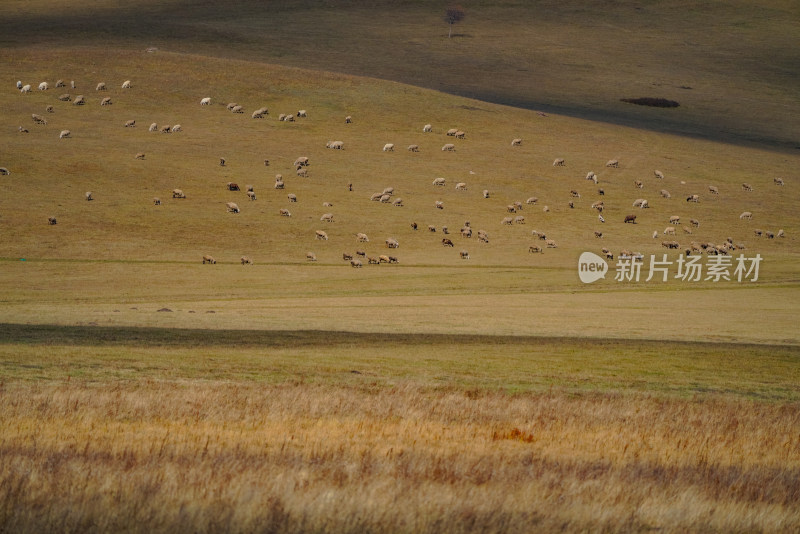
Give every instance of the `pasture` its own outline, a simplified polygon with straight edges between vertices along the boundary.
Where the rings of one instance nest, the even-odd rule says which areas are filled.
[[[478,101],[390,81],[244,60],[261,43],[236,41],[222,53],[215,38],[187,40],[182,51],[119,34],[116,48],[97,46],[99,37],[80,10],[65,26],[92,46],[66,46],[46,24],[36,46],[20,48],[9,35],[0,51],[0,165],[11,173],[0,177],[0,525],[10,531],[394,532],[665,531],[785,531],[799,528],[800,415],[798,309],[798,156],[784,147],[790,121],[752,132],[764,145],[728,132],[738,144],[661,133],[660,110],[646,110],[648,127],[601,122]],[[670,262],[668,280],[615,280],[622,250]],[[603,247],[614,255],[605,278],[585,285],[578,278],[578,256],[587,250],[604,257]],[[674,276],[686,249],[706,268],[697,282]],[[762,258],[758,278],[735,279],[738,255]],[[680,131],[716,114],[702,106],[681,117]],[[709,264],[730,257],[729,279],[707,279]],[[390,187],[403,206],[369,200]],[[488,234],[488,243],[460,234],[465,223]],[[246,20],[241,11],[221,26],[224,36]],[[353,268],[342,256],[364,251],[363,268]],[[85,106],[57,99],[61,93],[85,96]],[[308,157],[307,177],[296,175],[296,158]],[[368,264],[367,257],[396,256],[399,263]],[[41,15],[33,1],[14,16]],[[27,95],[15,89],[17,79],[33,86]],[[482,6],[490,23],[502,9]],[[466,132],[464,140],[445,135],[451,127]],[[257,120],[250,113],[266,105],[269,114]],[[278,121],[304,108],[308,117]],[[502,224],[507,216],[524,218],[524,223]],[[737,248],[708,254],[729,241]],[[181,132],[158,131],[179,123]],[[340,139],[342,151],[325,147]],[[582,98],[578,89],[562,98]],[[642,197],[650,207],[632,207]]]

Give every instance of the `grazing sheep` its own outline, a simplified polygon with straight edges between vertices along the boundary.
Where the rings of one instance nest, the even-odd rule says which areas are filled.
[[[227,211],[231,213],[240,213],[240,210],[237,204],[233,202],[227,202],[226,205]]]
[[[348,261],[353,259],[353,256],[350,254],[345,252],[344,254],[343,252],[343,259],[344,261]]]
[[[41,91],[45,91],[49,89],[49,85],[48,82],[44,81],[46,82],[42,82],[38,85],[38,89]]]
[[[719,194],[719,192],[718,187],[714,186],[708,186],[708,189],[711,194]]]
[[[781,178],[776,178],[773,178],[775,185],[782,186],[784,185],[784,180]]]
[[[688,202],[693,202],[698,203],[699,201],[699,195],[695,194],[688,196],[686,200]]]
[[[11,174],[8,168],[4,167],[0,167],[0,175],[5,175],[3,176],[9,175]]]
[[[223,168],[226,164],[226,159],[221,157],[219,159],[219,166],[223,166]]]
[[[56,217],[50,216],[52,217],[48,217],[48,223],[51,225],[55,225],[57,224],[57,220]]]
[[[125,122],[124,127],[128,128],[131,127],[135,127],[136,120],[129,120]]]
[[[287,195],[289,202],[297,202],[297,198],[295,194],[291,193]]]
[[[453,136],[459,139],[464,139],[466,134],[464,133],[466,132],[462,131],[458,130]]]
[[[548,213],[550,211],[549,206],[547,206],[547,205],[543,207],[543,212]]]
[[[356,268],[361,268],[363,265],[362,261],[359,259],[351,259],[350,262],[351,267]]]
[[[639,207],[641,208],[642,203],[645,202],[645,199],[639,198],[634,201],[632,205],[634,207]]]
[[[211,105],[211,97],[205,97],[200,100],[200,105],[203,106],[207,106]]]
[[[682,227],[683,232],[687,234],[691,234],[693,233],[690,227],[689,227],[683,226],[685,227]]]
[[[672,198],[671,197],[670,193],[666,190],[662,189],[660,192],[661,197],[662,197],[666,199]]]
[[[553,166],[565,166],[565,162],[564,158],[556,158],[553,163]]]
[[[395,192],[394,191],[393,187],[387,187],[383,190],[382,194],[385,195],[391,195]]]
[[[385,241],[387,248],[390,248],[395,249],[399,247],[399,244],[397,240],[393,238],[387,238]]]
[[[240,188],[238,184],[237,183],[229,182],[228,182],[226,186],[229,191],[240,191]]]
[[[570,195],[574,198],[580,198],[580,196],[579,192],[575,190],[571,190]]]
[[[658,238],[658,232],[656,229],[654,232],[653,230],[652,238],[654,239]]]
[[[597,238],[601,238],[603,237],[603,233],[599,231],[594,231],[594,236]]]
[[[45,111],[48,113],[53,113],[55,112],[54,107],[55,106],[49,105],[47,107],[46,105]]]
[[[39,124],[46,125],[47,123],[46,119],[45,118],[37,114],[32,114],[32,119],[34,123]]]
[[[506,217],[501,220],[501,224],[504,225],[512,225],[513,223],[513,219],[510,217]]]
[[[429,133],[432,132],[432,125],[430,124],[425,124],[422,131],[425,133]]]
[[[85,198],[87,201],[91,201],[93,200],[93,196],[91,191],[85,193]]]
[[[121,86],[122,89],[129,89],[132,87],[131,82],[130,80],[125,80]]]
[[[668,227],[664,229],[663,234],[668,235],[675,235],[675,228],[673,227]]]
[[[226,106],[227,111],[231,111],[234,107],[238,106],[238,103],[233,102],[229,102]]]
[[[549,248],[557,248],[557,245],[555,241],[551,239],[547,239],[546,241],[545,239],[546,247]]]
[[[508,213],[516,213],[516,206],[512,204],[508,204],[510,205],[507,205],[506,209]]]
[[[429,225],[428,228],[429,232],[436,232],[436,229],[434,225]]]
[[[285,185],[283,181],[280,179],[276,179],[276,181],[274,187],[276,189],[284,189]]]
[[[369,238],[368,238],[367,234],[363,233],[357,233],[356,235],[358,242],[369,242]]]
[[[444,209],[444,205],[442,201],[435,201],[435,207],[438,209]]]
[[[604,201],[595,201],[591,206],[592,208],[597,210],[598,212],[602,212],[604,209]]]
[[[675,225],[679,225],[680,223],[680,216],[674,215],[669,217],[669,223]]]
[[[460,254],[461,259],[470,259],[470,256],[467,250],[462,250],[461,249]]]
[[[389,203],[391,200],[391,194],[389,194],[383,193],[385,194],[381,194],[380,201],[380,202],[385,203]]]
[[[251,118],[256,119],[263,119],[264,117],[264,115],[261,109],[259,109],[254,111],[253,111],[251,115]]]
[[[484,199],[486,199],[490,198],[490,195],[489,190],[483,190],[482,194]]]
[[[630,223],[635,224],[636,222],[636,215],[626,215],[624,219],[624,223]]]
[[[67,138],[71,137],[71,132],[68,130],[62,130],[59,135],[59,139]]]
[[[58,79],[56,82],[55,86],[56,88],[61,87],[65,87],[65,84],[63,80],[62,79]]]
[[[390,143],[384,144],[383,151],[386,152],[394,151],[394,144]]]
[[[540,246],[536,245],[530,245],[529,248],[529,253],[543,253],[543,249]]]
[[[437,178],[433,180],[433,185],[436,186],[445,186],[446,182],[447,181],[443,178]]]
[[[334,222],[334,217],[332,213],[325,213],[320,217],[320,221],[331,223]]]
[[[537,204],[535,203],[539,200],[538,199],[537,197],[531,197],[526,200],[526,204]]]
[[[163,134],[164,133],[171,133],[172,129],[170,125],[165,125],[160,128],[160,132]]]
[[[407,150],[411,152],[419,152],[419,146],[415,144],[413,144],[408,146]]]
[[[466,226],[460,229],[460,232],[463,238],[471,238],[472,234],[472,230],[470,227]]]
[[[308,175],[308,171],[305,167],[297,169],[296,173],[298,177],[307,177]]]
[[[441,150],[444,151],[455,151],[455,145],[451,143],[450,143],[443,145],[443,146]]]
[[[96,91],[103,91],[107,90],[106,88],[106,84],[103,82],[99,82],[96,87]]]
[[[382,197],[384,196],[383,193],[379,192],[376,192],[370,196],[370,200],[373,201],[381,201]]]
[[[639,180],[635,180],[634,183],[635,187],[641,189],[643,188],[643,182]]]
[[[449,234],[449,232],[447,226],[442,226],[441,229],[443,234]]]
[[[739,218],[742,219],[752,220],[752,213],[748,211],[745,211],[740,214]]]
[[[158,129],[157,123],[153,123],[149,126],[148,131],[151,132],[156,132]]]
[[[104,97],[101,101],[101,106],[105,106],[113,104],[110,97]]]
[[[255,201],[257,198],[255,193],[251,190],[246,192],[247,195],[249,200],[251,201]]]
[[[138,153],[135,155],[135,159],[139,159],[141,160],[145,159],[145,154],[143,153]]]
[[[484,231],[482,230],[478,230],[477,233],[478,240],[483,243],[489,243],[489,238],[488,234]]]
[[[31,86],[30,84],[26,84],[20,88],[20,92],[24,94],[27,94],[31,92]]]
[[[785,233],[783,229],[781,229],[777,232],[777,236],[781,238],[783,238],[785,237]]]
[[[182,126],[179,124],[177,124],[173,126],[171,130],[174,133],[181,132],[182,130]]]
[[[174,198],[185,199],[186,197],[185,193],[180,189],[174,189],[172,193],[172,198]]]
[[[307,116],[307,111],[304,109],[300,109],[302,110],[298,110],[297,115],[298,118],[306,118]]]
[[[457,190],[461,190],[466,191],[467,189],[467,184],[463,182],[460,182],[456,184],[455,189]]]
[[[63,94],[58,97],[58,100],[63,101],[70,101],[71,99],[71,95],[67,93]]]
[[[595,172],[593,171],[589,171],[584,179],[592,181],[595,183],[597,183],[597,177]]]
[[[345,117],[345,124],[351,124],[352,122],[352,117],[348,115],[348,116]]]
[[[521,146],[522,140],[521,138],[516,138],[512,140],[511,145],[512,147],[517,146]]]
[[[29,131],[28,129],[23,127],[24,126],[19,126],[18,129],[19,133],[29,133]]]
[[[244,113],[243,106],[239,105],[237,105],[230,109],[230,111],[233,113],[242,114]]]
[[[398,207],[403,207],[403,199],[401,198],[396,198],[392,203],[393,206]]]
[[[307,261],[317,261],[316,255],[312,252],[307,252],[306,257]]]
[[[658,170],[654,170],[654,174],[655,178],[664,180],[664,175],[662,171]]]
[[[418,226],[416,222],[412,222],[411,225],[412,230],[416,231],[418,228]]]
[[[601,223],[604,223],[605,221],[604,216],[603,218],[602,214],[598,214],[598,218]]]
[[[396,264],[400,262],[399,261],[397,257],[393,256],[388,256],[388,263],[392,264],[392,263]]]
[[[616,159],[612,159],[607,162],[605,166],[608,167],[614,168],[618,168],[619,166],[619,161]]]
[[[368,257],[367,260],[369,265],[376,265],[380,263],[380,259],[378,258],[372,257]]]
[[[77,88],[76,87],[76,84],[74,80],[73,79],[70,83],[70,87],[73,89]]]
[[[443,238],[441,241],[443,246],[447,246],[452,247],[454,246],[454,243],[448,238]]]
[[[291,214],[288,209],[281,209],[280,208],[279,213],[280,216],[289,217],[291,216]]]
[[[216,259],[209,255],[204,255],[202,259],[202,263],[205,264],[207,263],[212,264],[216,264]]]
[[[326,232],[321,230],[316,230],[315,232],[315,236],[317,240],[328,240],[328,236]]]
[[[520,215],[521,216],[516,216],[514,219],[514,223],[519,224],[525,224],[525,217]]]
[[[84,105],[85,103],[85,99],[83,95],[80,95],[76,96],[72,103],[74,105]]]
[[[161,205],[161,201],[159,197],[154,197],[153,200],[154,205],[158,206]]]
[[[310,161],[308,157],[302,156],[300,157],[299,157],[295,160],[294,164],[295,168],[300,167],[310,166]]]
[[[754,191],[753,190],[752,186],[750,184],[746,183],[742,183],[742,187],[743,191],[750,192]]]
[[[676,249],[680,248],[680,246],[678,242],[674,241],[663,241],[662,243],[662,247],[670,249]]]
[[[450,128],[446,133],[447,136],[455,136],[456,134],[459,130],[455,128]]]
[[[694,219],[690,219],[690,224],[694,227],[696,228],[700,226],[700,222],[698,220]]]
[[[755,228],[754,233],[757,237],[761,237],[763,233],[764,232],[760,229],[756,229]]]

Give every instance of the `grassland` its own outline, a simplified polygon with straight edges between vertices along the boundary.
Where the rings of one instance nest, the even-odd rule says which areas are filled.
[[[782,60],[759,67],[778,71],[792,57],[780,43],[797,29],[786,18],[751,18],[752,2],[721,10],[693,4],[688,28],[677,28],[672,42],[691,36],[714,53],[699,65],[708,68],[708,88],[679,89],[712,104],[681,105],[677,123],[650,109],[606,122],[546,115],[372,78],[278,66],[299,64],[415,81],[491,72],[501,95],[493,99],[513,102],[531,77],[512,83],[493,72],[500,21],[525,6],[472,6],[456,45],[464,48],[456,55],[426,41],[413,44],[454,61],[431,60],[412,67],[392,55],[413,56],[401,45],[387,55],[366,53],[382,25],[372,15],[376,5],[398,21],[385,35],[395,45],[412,34],[437,36],[429,4],[273,5],[275,17],[259,18],[261,6],[241,2],[236,9],[202,3],[178,21],[180,4],[136,2],[137,14],[110,4],[12,3],[0,16],[20,29],[39,23],[32,47],[21,47],[17,37],[4,32],[0,49],[0,530],[17,532],[786,532],[800,529],[799,156],[785,149],[796,125],[790,70],[750,87],[757,58],[768,51]],[[669,215],[702,221],[690,236],[680,230],[675,240],[722,243],[728,238],[765,258],[757,281],[604,281],[585,286],[576,275],[578,254],[605,247],[658,255]],[[563,68],[567,45],[597,12],[570,8],[577,24],[560,36],[551,6],[540,5],[543,20]],[[585,88],[565,71],[558,99],[547,99],[575,114],[586,104]],[[392,252],[400,263],[350,269],[341,254],[363,248],[369,256]],[[17,78],[32,82],[76,79],[78,87],[21,95],[12,89]],[[594,84],[601,116],[612,114],[603,104],[635,77],[627,68],[621,82]],[[501,226],[507,204],[538,196],[536,206],[524,205],[525,225]],[[700,35],[712,10],[740,39]],[[404,199],[404,208],[369,202],[369,195],[390,185]],[[688,20],[645,4],[656,31]],[[532,38],[519,19],[505,27],[508,51]],[[747,92],[747,111],[724,118],[722,101]],[[746,36],[765,36],[750,61],[734,60]],[[535,228],[559,243],[543,254],[529,254]],[[466,220],[491,235],[488,245],[458,236]],[[467,132],[453,155],[440,150],[450,126]],[[624,57],[629,31],[604,61],[591,60],[599,71]],[[637,211],[638,225],[623,224],[633,200],[645,196],[653,207]],[[669,61],[675,85],[702,69]],[[254,184],[257,201],[225,189],[225,183]],[[56,99],[59,93],[86,94],[87,106],[73,106]],[[172,135],[146,132],[150,123],[183,125]],[[312,158],[308,178],[295,177],[294,159]],[[305,108],[309,118],[286,124],[275,116]],[[333,29],[355,36],[345,50],[334,46]],[[786,238],[755,238],[754,229],[785,230]],[[442,225],[450,227],[453,250],[440,245]],[[252,120],[249,111],[267,105],[268,119]],[[345,141],[345,151],[325,150],[331,138]],[[244,104],[246,114],[228,113],[227,102]],[[225,201],[238,201],[241,214],[225,213]],[[485,97],[495,87],[470,76]],[[604,198],[603,224],[590,203]],[[273,190],[275,174],[284,174],[286,189]],[[46,126],[31,123],[31,112],[47,116]],[[387,252],[384,239],[395,237],[401,248]],[[328,231],[328,242],[314,240],[314,229]],[[214,254],[217,265],[201,265],[202,254]],[[170,199],[172,188],[183,188],[188,198]],[[335,223],[320,223],[323,211],[333,211]],[[587,170],[597,171],[601,183],[584,180]],[[355,232],[369,233],[370,243],[356,243]],[[110,89],[100,96],[93,87],[102,80]],[[684,202],[686,195],[700,193],[700,204]],[[658,133],[670,129],[706,139]],[[566,168],[553,168],[554,157],[565,157]],[[511,149],[510,139],[521,136],[524,145]],[[249,255],[255,264],[242,266],[238,257]]]

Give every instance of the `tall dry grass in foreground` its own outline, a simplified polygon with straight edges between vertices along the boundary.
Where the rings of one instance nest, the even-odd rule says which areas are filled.
[[[730,398],[691,400],[634,395],[545,393],[525,395],[423,388],[411,385],[388,388],[232,383],[142,381],[115,385],[8,383],[0,390],[0,530],[18,532],[64,531],[203,532],[413,532],[648,531],[787,531],[800,529],[800,410],[795,403],[770,404]]]

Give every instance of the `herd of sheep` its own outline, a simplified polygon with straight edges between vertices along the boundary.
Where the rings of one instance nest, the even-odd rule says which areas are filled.
[[[590,209],[597,213],[595,238],[603,239],[604,233],[606,202],[628,205],[639,210],[652,210],[651,199],[637,198],[633,201],[606,197],[600,178],[594,171],[589,171],[584,179],[591,182],[593,201],[590,208],[582,208],[578,205],[582,196],[577,188],[565,188],[563,200],[553,199],[572,209]],[[682,225],[680,214],[667,215],[662,222],[667,224],[663,231],[654,230],[651,237],[668,236],[674,238],[660,243],[666,249],[682,249],[686,255],[704,252],[708,254],[726,254],[746,246],[729,238],[721,239],[721,244],[693,241],[683,247],[676,239],[676,228],[680,228],[683,236],[689,236],[701,225],[697,219],[692,218],[689,225]],[[497,204],[497,231],[502,231],[502,227],[525,225],[528,221],[521,211],[538,207],[541,213],[550,213],[549,205],[539,205],[538,197],[532,196],[524,200]],[[354,254],[348,251],[342,253],[343,261],[356,269],[365,265],[396,264],[400,261],[395,255],[381,254],[368,255],[367,250],[357,249]],[[660,185],[669,181],[661,170],[653,170],[650,179],[635,179],[630,187],[631,195],[652,186],[658,191],[662,206],[673,196]],[[558,249],[554,238],[538,230],[531,230],[531,242],[524,245],[529,253],[543,253],[545,249]],[[395,195],[394,187],[388,187],[367,196],[368,200],[401,208],[407,205],[405,200]],[[295,158],[292,166],[298,178],[308,178],[311,171],[311,160],[307,155]],[[278,121],[291,122],[304,120],[309,116],[305,109],[279,114]],[[56,99],[79,107],[87,104],[86,96],[63,93]],[[158,126],[153,122],[147,130],[167,134],[180,133],[184,128],[179,124]],[[469,221],[465,221],[458,232],[458,239],[464,244],[472,242],[473,230]],[[553,160],[554,173],[572,173],[565,158],[558,157]],[[753,236],[772,238],[786,236],[784,229],[775,231],[753,229]],[[622,163],[617,159],[610,159],[604,164],[608,171],[603,179],[610,180]],[[637,225],[637,216],[644,212],[638,211],[608,223]],[[460,143],[468,138],[466,132],[456,127],[443,132]],[[470,195],[473,190],[466,181],[457,181],[451,188],[460,194]],[[448,179],[435,176],[430,185],[432,193],[447,187]],[[320,224],[335,226],[338,218],[331,212],[325,211],[319,218]],[[44,116],[32,111],[31,118],[35,128],[48,126],[48,119]],[[329,239],[327,231],[318,228],[309,238],[310,242],[323,242]],[[253,120],[265,120],[269,115],[268,107],[259,107],[249,115]],[[482,246],[489,243],[489,233],[484,229],[475,230],[476,242]],[[229,102],[225,108],[229,113],[244,114],[245,107],[235,102]],[[759,219],[757,214],[747,209],[738,216],[739,220],[748,222]],[[395,236],[384,239],[384,247],[393,251],[401,246]],[[716,185],[707,185],[708,194],[719,198],[727,193]],[[517,150],[523,146],[523,139],[515,136],[504,150]],[[228,201],[225,206],[228,214],[240,214],[241,209],[237,202]],[[345,151],[345,141],[330,140],[325,148]],[[21,94],[30,94],[34,85],[18,81],[17,88]],[[493,192],[479,187],[481,200],[492,203]],[[356,245],[371,242],[364,231],[354,235]],[[247,185],[245,195],[249,201],[258,201],[253,185]],[[274,190],[285,190],[285,184],[282,174],[276,174]],[[456,142],[445,142],[441,148],[441,152],[457,152]],[[429,206],[436,210],[447,210],[446,202],[438,198]],[[701,204],[701,193],[693,193],[686,197],[686,202]],[[186,200],[187,196],[181,188],[172,189],[172,198]],[[103,96],[97,100],[100,106],[110,106],[114,103],[110,96]],[[137,128],[136,119],[130,118],[119,124],[126,128]],[[199,106],[212,108],[212,97],[199,98]],[[202,256],[202,264],[217,264],[216,258],[207,254]],[[441,245],[455,248],[456,243],[449,237],[442,237]],[[467,249],[459,247],[459,258],[467,260],[472,257]],[[232,192],[242,191],[238,184],[229,181],[225,187]],[[59,139],[70,139],[74,134],[65,128],[58,135]],[[748,183],[742,183],[740,191],[751,194],[755,188]],[[395,144],[390,142],[383,145],[382,153],[394,152]],[[421,130],[423,134],[434,134],[433,124],[425,124]],[[420,144],[408,144],[407,152],[420,153]],[[45,81],[37,85],[39,91],[50,91],[51,84]],[[292,217],[289,208],[280,208],[277,214],[282,217]],[[298,203],[296,193],[287,193],[287,203]],[[305,255],[306,261],[315,262],[318,258],[312,250]],[[254,264],[248,256],[242,256],[239,260],[243,266]],[[124,90],[133,89],[132,81],[126,80],[119,86]],[[108,90],[104,81],[94,87],[101,94]],[[641,254],[622,249],[618,256],[636,256]],[[62,79],[52,84],[55,89],[68,86]],[[784,186],[783,178],[773,178],[773,186]],[[446,226],[439,226],[439,232],[446,236],[451,234]],[[85,199],[92,202],[95,198],[93,192],[85,192]],[[54,105],[47,105],[44,113],[56,113]],[[0,167],[0,176],[12,173],[7,167]],[[58,224],[55,215],[47,218],[49,225]],[[603,246],[605,256],[614,259],[612,251]],[[146,155],[139,151],[133,158],[144,161]],[[436,225],[427,225],[428,233],[437,233]],[[412,230],[420,228],[416,221],[409,220]],[[152,205],[161,206],[161,198],[155,197]],[[343,123],[352,124],[353,116],[346,116]],[[219,166],[226,166],[226,158],[219,158]],[[23,126],[19,126],[19,133],[30,132]],[[77,85],[73,81],[68,84],[73,91]],[[331,204],[327,202],[322,207],[330,208]],[[269,167],[269,160],[264,160],[264,165]]]

